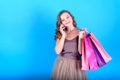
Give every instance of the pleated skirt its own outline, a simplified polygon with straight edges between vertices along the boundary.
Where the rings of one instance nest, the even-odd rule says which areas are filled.
[[[81,60],[76,60],[68,58],[66,58],[62,56],[58,56],[58,57],[55,62],[53,67],[51,75],[50,80],[87,80],[87,78],[86,74],[84,70],[81,70]]]

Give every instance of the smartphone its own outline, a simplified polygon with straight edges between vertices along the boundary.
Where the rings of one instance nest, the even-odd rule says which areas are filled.
[[[67,29],[68,28],[64,26],[63,29],[63,31],[66,31]]]
[[[63,30],[66,31],[67,31],[67,27],[65,26],[63,26]]]
[[[63,27],[63,31],[67,31],[67,27],[63,25],[62,29]],[[60,30],[60,28],[57,29]]]

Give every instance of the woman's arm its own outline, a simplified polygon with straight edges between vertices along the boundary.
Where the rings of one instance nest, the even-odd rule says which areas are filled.
[[[65,36],[62,36],[61,39],[57,39],[56,42],[55,50],[57,54],[60,54],[63,48],[65,39]]]
[[[80,31],[79,29],[79,35],[78,46],[78,50],[81,55],[82,53],[82,40],[85,36],[85,31]]]

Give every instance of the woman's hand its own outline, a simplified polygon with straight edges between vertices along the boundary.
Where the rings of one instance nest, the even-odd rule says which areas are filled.
[[[64,44],[66,36],[66,32],[62,29],[64,29],[64,25],[60,25],[60,31],[62,35],[61,39],[57,39],[56,42],[55,50],[57,54],[60,54],[62,51]]]
[[[79,32],[79,37],[82,39],[87,36],[86,35],[86,34],[84,30],[83,30]]]
[[[86,38],[86,33],[84,29],[80,30],[79,31],[79,38],[78,45],[79,43],[78,48],[78,50],[81,55],[82,53],[82,44],[83,46],[82,40],[85,36]]]
[[[60,31],[63,37],[66,37],[67,34],[66,33],[63,29],[66,27],[62,24],[60,26]]]

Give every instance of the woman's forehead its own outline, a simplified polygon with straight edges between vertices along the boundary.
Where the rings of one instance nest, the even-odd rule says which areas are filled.
[[[67,12],[63,12],[65,13],[61,14],[61,19],[67,17],[65,16],[70,16]]]

